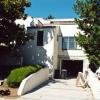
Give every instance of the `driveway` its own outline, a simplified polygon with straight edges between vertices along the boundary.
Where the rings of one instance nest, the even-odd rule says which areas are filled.
[[[64,80],[56,79],[54,80],[49,82],[41,85],[39,88],[33,91],[32,92],[21,97],[16,99],[17,100],[93,100],[92,94],[91,93],[89,89],[89,88],[84,89],[80,87],[76,87],[75,84],[76,79],[72,79]]]

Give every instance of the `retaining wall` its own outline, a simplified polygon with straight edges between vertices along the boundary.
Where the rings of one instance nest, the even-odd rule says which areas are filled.
[[[94,73],[90,70],[89,70],[88,83],[91,88],[93,95],[95,99],[96,100],[100,100],[100,80],[98,80],[98,79]]]
[[[16,94],[21,95],[22,95],[30,91],[35,88],[41,84],[45,81],[49,79],[49,68],[44,68],[39,71],[33,74],[32,74],[23,80],[20,85],[18,91],[18,93]]]

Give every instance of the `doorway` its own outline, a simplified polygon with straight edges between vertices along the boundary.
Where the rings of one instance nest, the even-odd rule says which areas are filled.
[[[62,60],[61,70],[66,69],[67,71],[67,77],[74,78],[72,77],[77,77],[78,73],[78,72],[82,72],[83,70],[83,60]]]

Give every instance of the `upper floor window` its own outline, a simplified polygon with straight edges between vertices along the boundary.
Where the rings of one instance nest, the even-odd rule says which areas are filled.
[[[37,34],[37,46],[43,46],[43,33],[45,32],[41,31],[38,31]]]
[[[75,37],[63,37],[62,42],[62,49],[65,50],[70,49],[68,50],[73,50],[77,48],[77,43],[75,39]]]

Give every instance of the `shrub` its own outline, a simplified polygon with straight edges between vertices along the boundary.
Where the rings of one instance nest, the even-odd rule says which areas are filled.
[[[40,65],[28,65],[30,66],[26,66],[18,68],[17,68],[11,71],[10,75],[8,76],[7,81],[8,86],[13,87],[18,87],[23,79],[30,75],[31,74],[36,72],[42,68],[42,66]]]

